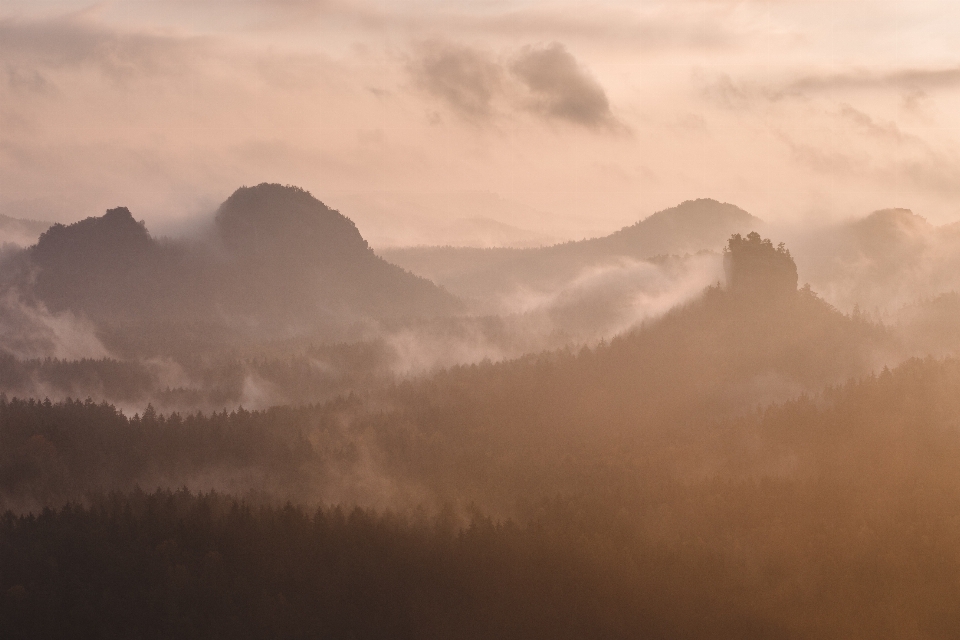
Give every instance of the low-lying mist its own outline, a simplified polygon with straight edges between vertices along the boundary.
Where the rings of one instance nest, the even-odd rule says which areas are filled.
[[[942,239],[919,242],[888,261],[887,235],[875,248],[851,231],[836,233],[833,268],[754,233],[726,232],[722,245],[658,255],[626,251],[645,227],[631,227],[606,238],[543,249],[504,250],[414,249],[403,255],[425,269],[418,277],[377,257],[345,220],[300,191],[269,185],[238,195],[215,247],[157,242],[125,210],[56,231],[31,248],[8,253],[0,277],[0,508],[0,561],[0,632],[8,620],[43,631],[47,620],[119,620],[117,611],[133,612],[124,629],[211,629],[260,624],[255,637],[307,635],[336,623],[351,631],[371,618],[382,622],[381,636],[449,637],[450,628],[488,636],[502,626],[506,637],[634,637],[638,629],[652,637],[953,637],[960,629],[956,510],[960,445],[960,301],[946,266],[952,258]],[[326,255],[309,240],[293,242],[299,222],[260,241],[266,195],[322,219],[353,245],[346,253]],[[731,206],[696,200],[659,217],[662,248],[683,221],[726,211],[735,224],[755,222]],[[337,604],[345,594],[376,594],[348,618]],[[406,295],[403,312],[382,312]],[[867,299],[884,301],[882,312],[866,308]],[[251,565],[251,548],[269,559]],[[905,217],[878,215],[882,225]],[[557,624],[554,607],[570,614]]]
[[[459,365],[504,361],[539,352],[597,344],[654,321],[701,296],[708,287],[725,281],[722,249],[715,244],[730,228],[761,223],[741,210],[711,201],[693,201],[661,213],[608,237],[538,249],[394,249],[383,254],[442,282],[449,292],[434,288],[430,296],[455,294],[461,302],[441,313],[379,315],[378,306],[355,294],[341,295],[330,274],[346,283],[353,276],[324,257],[314,261],[317,276],[287,276],[299,269],[295,262],[277,257],[290,248],[297,226],[312,215],[322,215],[356,243],[356,255],[338,253],[336,260],[381,267],[347,220],[299,190],[265,185],[239,192],[216,220],[188,240],[155,242],[124,210],[58,230],[30,252],[18,248],[5,254],[0,316],[1,390],[12,397],[94,398],[136,413],[149,403],[161,411],[187,411],[322,402],[346,393],[368,393],[389,384]],[[951,227],[935,228],[907,210],[889,210],[846,224],[803,233],[787,230],[800,278],[828,303],[885,333],[885,344],[863,357],[869,372],[914,356],[955,354],[960,344],[960,312],[953,300],[960,285],[954,247],[958,236]],[[279,204],[302,211],[282,222],[291,228],[278,232],[275,222],[264,241],[250,234],[251,225],[265,225],[260,208]],[[775,399],[801,390],[773,372],[754,380],[758,402]],[[401,283],[423,293],[427,281],[387,269],[363,286],[376,299],[378,287]],[[213,279],[203,286],[177,284],[193,271],[228,268],[250,271],[251,279]],[[315,313],[299,294],[316,283],[338,301]],[[81,297],[51,277],[91,269],[77,285]],[[654,250],[689,247],[707,244],[695,253],[639,257]],[[54,243],[72,236],[69,252],[53,259]],[[122,294],[140,278],[148,287],[135,295]],[[104,278],[98,289],[84,290],[90,278]],[[104,304],[91,306],[91,297],[104,296]]]

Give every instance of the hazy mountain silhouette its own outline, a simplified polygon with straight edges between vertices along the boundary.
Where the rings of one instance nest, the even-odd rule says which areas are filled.
[[[714,415],[756,407],[756,403],[787,398],[872,371],[880,363],[894,363],[898,357],[893,337],[882,326],[841,314],[806,287],[797,290],[796,266],[789,252],[752,232],[748,237],[732,236],[726,251],[729,284],[710,287],[701,297],[614,339],[589,354],[558,358],[545,375],[549,380],[520,385],[515,381],[541,377],[536,364],[524,359],[500,365],[501,370],[482,381],[496,388],[486,391],[496,397],[516,394],[517,414],[524,414],[519,405],[542,407],[543,429],[562,424],[606,424],[620,431],[647,419],[677,419],[709,408]],[[473,382],[454,380],[452,384],[474,389]]]
[[[442,285],[461,297],[487,301],[519,287],[534,290],[552,290],[576,277],[586,269],[623,260],[646,260],[659,256],[692,254],[705,250],[720,250],[732,233],[744,233],[762,227],[763,221],[735,206],[710,199],[697,199],[656,213],[608,236],[559,244],[547,247],[518,249],[510,248],[485,249],[458,247],[420,247],[385,249],[380,252],[383,257]]]
[[[239,189],[220,206],[215,221],[215,238],[223,250],[220,254],[224,303],[243,313],[273,314],[293,320],[303,320],[303,314],[318,314],[332,321],[361,314],[375,317],[428,316],[448,313],[458,308],[455,299],[425,279],[413,275],[377,256],[362,237],[352,221],[326,206],[302,189],[274,184],[262,184],[254,187]]]
[[[905,304],[913,304],[918,298],[934,296],[960,288],[960,227],[953,225],[937,227],[908,209],[897,208],[877,211],[863,218],[819,231],[800,244],[797,251],[802,278],[836,304],[847,309],[857,306],[872,313],[892,314]]]
[[[8,243],[20,246],[28,246],[34,244],[42,233],[52,225],[48,222],[14,218],[0,214],[0,246]]]
[[[764,222],[733,204],[719,202],[712,199],[698,199],[684,202],[674,207],[657,212],[634,224],[608,236],[575,243],[611,253],[639,258],[645,258],[657,255],[695,253],[702,250],[717,250],[724,246],[731,234],[761,228]]]
[[[728,284],[710,286],[695,299],[593,348],[555,350],[488,365],[457,367],[404,388],[387,404],[411,407],[417,424],[433,424],[447,416],[453,425],[456,416],[475,415],[473,425],[498,451],[521,451],[532,442],[541,450],[556,442],[584,444],[638,432],[648,426],[699,428],[701,422],[755,409],[758,403],[784,400],[868,373],[907,357],[891,331],[860,316],[843,315],[807,287],[797,289],[797,270],[790,252],[753,232],[747,236],[732,235],[724,253]],[[470,441],[475,434],[458,432],[457,437]]]
[[[51,312],[70,311],[84,315],[102,326],[126,327],[176,323],[220,325],[245,331],[256,330],[261,338],[346,327],[370,317],[374,319],[445,314],[457,309],[457,300],[433,284],[377,257],[348,218],[330,209],[301,189],[272,184],[238,189],[218,210],[212,235],[197,241],[156,240],[124,206],[107,211],[105,215],[68,225],[56,224],[43,234],[35,245],[10,259],[4,275],[5,286],[16,288],[27,301],[43,303]]]
[[[31,292],[54,311],[67,310],[108,313],[115,311],[119,304],[135,307],[144,304],[145,286],[149,289],[162,266],[159,261],[160,247],[150,236],[142,223],[137,222],[126,207],[108,210],[101,218],[91,217],[70,225],[56,224],[49,228],[27,252],[35,277]]]
[[[66,619],[86,629],[161,635],[167,629],[255,630],[264,637],[321,635],[333,628],[357,635],[392,637],[409,633],[511,637],[850,637],[877,637],[892,629],[929,629],[932,637],[956,637],[957,524],[949,507],[960,499],[957,468],[960,362],[919,361],[823,390],[822,383],[876,368],[869,356],[886,335],[875,325],[841,314],[796,283],[790,253],[755,234],[731,238],[725,256],[731,284],[605,345],[464,367],[384,388],[382,395],[351,395],[330,403],[247,411],[160,415],[152,406],[129,418],[108,404],[0,399],[0,502],[19,510],[90,502],[2,520],[2,625],[49,635]],[[135,486],[185,486],[147,496]],[[761,409],[754,402],[790,396],[793,400]],[[210,488],[251,498],[227,502]],[[383,505],[384,517],[351,506]],[[470,505],[460,520],[452,504]],[[812,386],[822,393],[796,397]],[[317,502],[343,505],[315,510]]]

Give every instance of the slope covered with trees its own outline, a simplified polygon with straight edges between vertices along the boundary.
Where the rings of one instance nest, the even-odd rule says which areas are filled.
[[[383,424],[384,472],[419,474],[418,483],[455,499],[436,516],[322,509],[274,508],[254,497],[242,505],[230,498],[164,493],[133,493],[25,517],[8,514],[0,522],[2,623],[46,637],[108,636],[205,637],[218,633],[246,637],[295,636],[339,632],[364,637],[635,637],[898,637],[912,633],[948,638],[960,631],[955,602],[960,595],[956,510],[960,505],[960,480],[954,460],[960,452],[960,362],[926,360],[736,418],[711,420],[629,444],[620,439],[589,451],[553,432],[551,444],[505,456],[478,441],[461,448],[462,420],[443,433],[420,433],[404,417],[389,413],[366,425]],[[224,460],[250,459],[281,479],[323,447],[312,430],[317,418],[346,407],[319,408],[296,427],[282,413],[211,416],[172,429],[170,419],[147,415],[131,423],[109,408],[85,405],[6,404],[1,418],[5,454],[68,460],[68,447],[87,440],[86,458],[109,441],[117,454],[90,463],[101,470],[120,463],[136,470],[139,460],[120,462],[131,452],[188,465],[212,453]],[[467,483],[492,496],[505,484],[516,503],[511,521],[486,518],[482,502],[467,510]],[[448,477],[432,477],[427,466],[462,478],[452,489]]]
[[[798,283],[790,252],[752,234],[730,238],[725,256],[730,286],[709,288],[700,299],[595,348],[553,351],[505,362],[462,366],[319,404],[190,414],[145,412],[129,417],[107,403],[0,399],[0,497],[10,512],[0,520],[0,619],[9,629],[42,637],[212,637],[307,637],[328,634],[361,637],[523,637],[805,638],[952,637],[960,632],[960,558],[956,546],[960,500],[960,359],[915,359],[877,371],[876,363],[895,341],[888,329],[838,312]]]

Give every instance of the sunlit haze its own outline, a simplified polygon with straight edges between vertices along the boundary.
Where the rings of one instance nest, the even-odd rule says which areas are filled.
[[[766,220],[797,223],[858,217],[883,207],[906,207],[938,224],[959,220],[960,126],[960,47],[955,36],[960,10],[956,3],[834,0],[581,2],[551,1],[367,1],[361,0],[28,2],[5,0],[0,11],[0,211],[14,217],[73,221],[122,204],[158,232],[175,233],[195,215],[208,213],[237,187],[267,181],[301,186],[354,220],[373,246],[487,243],[478,227],[510,242],[536,244],[605,234],[687,199],[707,197],[733,203]]]
[[[94,3],[0,0],[0,638],[610,640],[955,640],[960,630],[960,2],[931,0],[108,0]]]

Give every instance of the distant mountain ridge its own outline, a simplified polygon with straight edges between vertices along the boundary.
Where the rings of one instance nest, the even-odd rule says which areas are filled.
[[[809,238],[798,249],[798,260],[803,272],[802,277],[833,303],[849,311],[855,304],[864,310],[886,314],[895,313],[902,305],[914,303],[917,298],[935,296],[960,289],[960,223],[936,227],[923,217],[906,208],[890,208],[875,211],[865,217],[843,223]]]
[[[25,299],[43,303],[50,311],[74,311],[102,324],[121,325],[146,322],[207,323],[256,329],[258,336],[283,335],[327,327],[346,326],[368,319],[444,315],[458,310],[458,300],[435,285],[375,256],[350,219],[331,209],[302,189],[272,183],[238,189],[218,209],[212,235],[195,241],[156,240],[124,206],[70,225],[55,224],[35,244],[13,258],[2,275],[4,287],[15,287]]]
[[[351,220],[313,197],[310,193],[297,187],[266,183],[253,187],[242,187],[233,193],[219,208],[215,218],[215,227],[218,238],[235,253],[253,256],[291,257],[316,261],[334,262],[338,260],[350,260],[369,251],[368,245]]]
[[[720,250],[732,234],[758,230],[764,226],[763,221],[734,205],[710,199],[696,199],[661,211],[607,236],[563,243],[546,247],[515,249],[511,248],[489,249],[458,247],[418,247],[386,249],[379,252],[386,259],[442,285],[461,297],[492,296],[514,287],[547,288],[574,277],[586,268],[620,259],[645,260]]]
[[[712,199],[698,199],[685,201],[678,205],[655,213],[606,237],[582,241],[602,247],[610,251],[618,251],[625,255],[646,258],[658,255],[679,255],[705,250],[716,250],[722,247],[733,233],[754,231],[765,225],[761,219],[732,204],[719,202]]]
[[[0,245],[7,243],[22,246],[26,246],[34,244],[39,236],[51,225],[51,223],[42,221],[15,218],[0,214]]]

